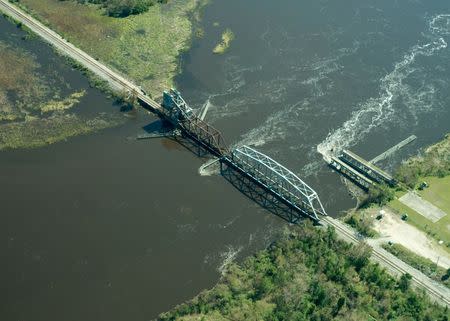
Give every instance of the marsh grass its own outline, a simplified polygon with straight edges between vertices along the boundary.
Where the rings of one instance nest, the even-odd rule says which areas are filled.
[[[94,118],[86,119],[74,114],[56,114],[44,119],[34,118],[21,122],[16,122],[0,125],[0,150],[24,148],[33,148],[40,147],[58,142],[66,139],[70,137],[89,133],[110,127],[118,125],[124,122],[124,118],[117,114],[105,114],[103,113]]]
[[[71,108],[78,103],[79,103],[80,100],[86,93],[85,89],[81,91],[73,93],[66,98],[62,100],[51,100],[47,102],[40,108],[41,112],[42,113],[46,113],[56,111],[60,111],[67,110]]]
[[[188,17],[199,17],[197,8],[205,4],[206,0],[173,0],[169,4],[153,6],[144,14],[122,18],[108,17],[100,6],[91,4],[82,4],[75,1],[43,0],[22,0],[17,4],[36,18],[59,33],[66,39],[87,52],[91,55],[139,84],[154,97],[159,97],[164,89],[172,86],[172,79],[178,71],[178,56],[189,47],[192,37],[193,23]],[[34,56],[30,53],[3,44],[0,60],[0,96],[0,149],[23,148],[36,147],[59,141],[78,134],[83,134],[122,123],[124,116],[116,112],[100,117],[85,119],[75,114],[67,114],[68,110],[77,104],[82,95],[79,91],[68,95],[61,95],[61,88],[69,85],[62,82],[57,84],[48,75],[44,75]],[[87,76],[91,87],[99,88],[113,98],[120,99],[120,93],[114,93],[107,82],[101,79],[76,62],[68,58],[70,65]]]
[[[0,150],[20,148],[34,148],[57,142],[76,135],[84,134],[120,124],[124,119],[120,113],[114,112],[109,115],[99,115],[93,118],[84,118],[75,114],[67,114],[68,110],[76,106],[82,97],[86,94],[86,90],[79,90],[62,96],[62,92],[67,92],[71,85],[66,83],[63,76],[56,70],[51,71],[40,66],[35,55],[23,49],[4,42],[0,42],[0,84]],[[103,82],[92,76],[89,81],[98,86],[106,86]]]
[[[226,29],[223,33],[221,37],[221,42],[217,44],[215,48],[213,49],[213,53],[218,54],[223,54],[228,50],[230,46],[232,41],[234,40],[235,36],[231,29]]]
[[[34,109],[37,102],[42,101],[49,93],[49,83],[45,81],[42,77],[39,77],[38,70],[40,66],[33,55],[23,50],[9,45],[0,41],[0,50],[1,54],[0,59],[0,120],[3,121],[9,120],[10,121],[22,119]]]
[[[172,81],[177,71],[177,59],[181,52],[187,49],[191,40],[193,25],[189,17],[190,12],[194,12],[201,0],[174,0],[166,4],[156,4],[143,14],[121,18],[108,17],[100,6],[89,4],[81,4],[74,1],[44,0],[21,0],[21,4],[36,17],[54,29],[68,40],[87,52],[91,55],[135,81],[155,97],[159,97],[163,90],[172,86]]]

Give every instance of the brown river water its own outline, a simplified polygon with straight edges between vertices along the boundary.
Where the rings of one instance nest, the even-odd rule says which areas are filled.
[[[148,320],[215,284],[227,262],[241,259],[270,244],[287,223],[259,206],[220,176],[199,174],[199,168],[208,159],[200,158],[180,144],[166,139],[136,140],[143,127],[158,119],[141,110],[122,126],[37,149],[0,152],[0,302],[1,320],[78,320]],[[447,44],[450,40],[450,10],[445,0],[421,3],[404,1],[351,1],[341,5],[331,1],[261,1],[215,0],[205,10],[202,22],[206,37],[194,40],[191,50],[181,57],[182,71],[175,83],[194,109],[208,105],[207,120],[221,130],[231,145],[249,144],[284,164],[317,190],[329,214],[335,216],[355,204],[337,175],[325,165],[322,156],[348,147],[366,158],[372,158],[411,134],[419,138],[380,165],[391,171],[399,161],[450,132],[450,53]],[[76,89],[86,88],[87,94],[76,109],[80,114],[104,111],[119,113],[117,106],[98,91],[90,88],[82,75],[66,66],[63,59],[54,55],[49,47],[38,40],[21,41],[22,32],[2,18],[0,22],[0,40],[17,44],[35,53],[41,65],[51,65]],[[225,28],[230,28],[236,36],[228,52],[221,56],[211,52]]]

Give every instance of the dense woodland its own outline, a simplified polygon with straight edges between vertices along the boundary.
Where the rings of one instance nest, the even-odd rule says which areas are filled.
[[[283,238],[255,256],[248,259],[241,265],[233,264],[220,282],[213,289],[203,292],[190,302],[181,305],[159,317],[160,321],[203,320],[213,321],[224,320],[262,320],[279,321],[284,320],[313,321],[340,320],[344,321],[379,320],[444,321],[449,319],[449,309],[432,304],[426,295],[412,290],[410,275],[405,275],[397,280],[388,275],[379,265],[369,262],[370,250],[366,245],[353,246],[337,239],[333,229],[322,230],[306,222],[305,226],[295,227],[286,232]]]
[[[145,12],[152,6],[157,3],[166,3],[168,0],[77,0],[78,2],[83,3],[91,3],[100,4],[104,6],[107,14],[114,17],[125,17],[131,15],[139,14]]]

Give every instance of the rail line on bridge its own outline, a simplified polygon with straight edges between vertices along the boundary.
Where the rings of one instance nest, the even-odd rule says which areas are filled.
[[[164,92],[162,105],[163,109],[161,115],[173,125],[205,148],[215,156],[219,158],[221,173],[230,168],[237,171],[258,185],[268,193],[273,195],[271,202],[281,202],[295,211],[298,215],[290,215],[288,220],[292,223],[296,223],[303,217],[308,217],[316,222],[320,221],[320,216],[327,216],[325,210],[316,192],[296,175],[291,171],[268,156],[248,146],[243,146],[230,150],[220,132],[216,129],[201,119],[201,113],[197,116],[184,100],[178,91],[172,89],[168,92]],[[265,200],[270,199],[266,195]]]
[[[90,70],[110,83],[114,88],[134,93],[144,107],[156,113],[162,118],[171,123],[174,128],[187,136],[219,159],[223,173],[227,172],[226,166],[240,173],[239,184],[245,185],[240,178],[244,177],[259,186],[263,191],[261,204],[278,208],[285,212],[287,208],[296,213],[288,216],[288,220],[295,223],[302,217],[308,217],[316,221],[321,220],[322,224],[334,226],[337,232],[351,242],[358,242],[350,228],[326,215],[325,211],[315,191],[289,170],[269,157],[247,146],[242,146],[233,150],[229,148],[219,131],[203,120],[203,115],[196,116],[179,94],[175,91],[164,93],[162,105],[147,95],[137,86],[118,73],[114,71],[73,45],[56,33],[5,0],[0,0],[0,10],[14,19],[21,22],[46,41]],[[448,289],[443,290],[437,286],[427,277],[416,270],[413,279],[417,285],[427,291],[433,298],[449,306]],[[410,272],[412,268],[408,270],[403,262],[394,257],[386,255],[375,248],[373,256],[391,271],[398,273]],[[256,194],[256,188],[252,186],[250,192]]]
[[[45,40],[64,52],[90,70],[110,83],[114,88],[134,93],[143,107],[150,110],[169,122],[183,133],[219,159],[224,163],[238,170],[252,179],[282,201],[316,221],[320,220],[317,213],[326,214],[321,204],[317,211],[308,212],[308,206],[311,208],[307,194],[294,197],[292,191],[298,188],[285,176],[276,170],[282,167],[268,157],[264,159],[271,160],[272,168],[265,165],[261,157],[260,164],[249,156],[250,162],[235,162],[237,153],[243,156],[242,150],[231,152],[221,133],[202,119],[203,117],[195,115],[177,91],[164,92],[162,105],[148,96],[136,85],[70,43],[58,34],[45,26],[35,19],[24,13],[15,6],[5,1],[1,0],[0,7],[15,19],[25,24]],[[300,179],[295,181],[301,184],[298,190],[304,189]],[[260,171],[263,167],[266,171],[264,173]],[[276,187],[275,182],[282,185]],[[253,161],[253,167],[248,166]],[[255,171],[248,172],[251,168]]]

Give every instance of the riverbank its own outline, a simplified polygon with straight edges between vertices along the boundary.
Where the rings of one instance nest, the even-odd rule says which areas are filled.
[[[65,59],[53,54],[52,50],[36,37],[30,37],[31,31],[27,30],[20,24],[15,25],[1,16],[0,25],[5,32],[0,39],[0,68],[2,72],[0,76],[0,150],[24,148],[35,148],[61,141],[73,136],[89,133],[121,124],[126,119],[115,109],[106,115],[104,105],[112,105],[112,100],[93,98],[95,90],[91,89],[81,74],[67,66]],[[95,106],[87,106],[86,102],[90,100]]]
[[[150,10],[146,17],[112,18],[103,19],[101,6],[83,5],[75,3],[55,1],[36,1],[30,2],[33,8],[25,7],[27,1],[22,1],[18,4],[50,26],[63,33],[66,38],[79,40],[79,43],[89,46],[104,59],[109,60],[103,53],[110,53],[119,48],[122,55],[114,55],[110,63],[130,77],[134,76],[149,87],[148,92],[158,95],[171,84],[178,65],[176,61],[181,51],[187,49],[192,33],[192,22],[200,19],[199,9],[207,2],[194,0],[184,7],[179,3],[173,3]],[[41,67],[32,51],[22,52],[23,43],[15,41],[13,45],[0,43],[3,53],[0,63],[5,71],[0,80],[1,85],[0,96],[1,105],[0,116],[2,129],[0,137],[0,149],[9,149],[38,147],[60,141],[72,136],[84,134],[123,123],[125,119],[115,109],[110,113],[94,118],[82,117],[78,111],[74,113],[86,92],[83,88],[77,92],[64,92],[65,96],[61,94],[63,87],[70,87],[55,70],[54,76],[40,70],[49,68],[44,63]],[[101,90],[110,95],[111,89],[84,68],[68,59],[70,67],[81,71],[88,78],[90,86]],[[172,15],[175,22],[169,25],[185,31],[177,33],[178,38],[173,39],[161,33],[154,25],[157,21],[161,24],[167,23],[161,17],[168,19]],[[93,47],[92,37],[98,36],[94,27],[115,30],[114,37],[106,34],[108,40]],[[40,44],[40,39],[28,36],[31,32],[20,23],[16,23],[18,29],[12,33],[23,33],[21,40],[26,41],[31,40]],[[68,25],[74,16],[77,23],[84,19],[92,22],[92,30],[76,28],[75,24]],[[157,55],[159,59],[150,56],[148,60],[156,64],[158,68],[146,68],[142,61],[147,51],[152,51],[152,55]],[[60,18],[64,16],[64,20],[55,20],[53,24],[44,18],[46,14]],[[130,27],[139,35],[144,36],[141,40],[129,36]],[[146,28],[151,30],[152,38],[149,42],[145,41]],[[156,35],[172,39],[172,42],[162,43]],[[128,64],[123,64],[124,55],[128,56],[127,60]],[[142,27],[138,31],[133,25]],[[144,75],[145,70],[150,74]]]
[[[82,4],[75,1],[41,0],[20,0],[20,6],[29,12],[35,17],[46,24],[82,50],[141,85],[144,89],[154,97],[160,96],[163,90],[172,87],[174,76],[179,72],[178,58],[182,52],[188,49],[193,35],[195,17],[198,17],[198,12],[206,1],[200,0],[174,0],[164,4],[156,4],[144,13],[123,18],[116,18],[105,15],[104,10],[100,5]]]
[[[399,168],[396,173],[396,178],[402,183],[411,189],[409,192],[404,190],[396,191],[395,199],[391,200],[387,205],[391,208],[400,216],[407,216],[407,222],[414,226],[445,246],[449,251],[450,247],[450,195],[448,192],[450,189],[450,134],[446,134],[442,140],[428,147],[420,154],[405,161]]]
[[[388,249],[394,246],[391,251],[395,255],[409,264],[423,272],[430,277],[442,282],[448,286],[448,280],[442,270],[437,273],[438,267],[447,270],[450,266],[450,196],[448,192],[450,188],[450,135],[446,134],[442,140],[424,149],[422,153],[403,162],[397,170],[396,175],[401,187],[395,189],[391,188],[389,192],[390,197],[381,202],[350,211],[344,219],[348,223],[357,229],[361,234]],[[400,251],[398,246],[405,249]],[[430,266],[436,267],[432,270]]]
[[[338,239],[333,229],[323,230],[318,229],[309,224],[288,228],[283,237],[267,249],[249,258],[241,265],[233,264],[219,283],[212,289],[203,292],[191,301],[181,305],[169,312],[160,315],[158,319],[162,321],[213,320],[337,320],[389,320],[403,318],[409,318],[415,320],[425,320],[429,319],[446,320],[448,313],[445,308],[432,304],[423,293],[419,293],[410,288],[410,278],[406,275],[397,280],[390,276],[376,264],[369,262],[370,251],[366,245],[351,245]]]

